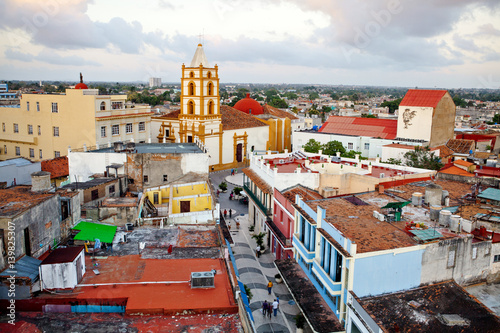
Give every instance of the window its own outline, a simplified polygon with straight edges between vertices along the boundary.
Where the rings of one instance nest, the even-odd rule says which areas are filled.
[[[119,125],[112,125],[112,135],[119,135]]]
[[[100,108],[101,111],[106,110],[106,105],[104,101],[102,103],[101,101]]]
[[[33,135],[33,125],[28,125],[28,133],[29,135]]]
[[[212,95],[213,93],[213,86],[212,82],[209,82],[208,87],[208,95]]]
[[[38,131],[38,135],[41,135],[41,127],[39,124],[37,127]]]
[[[368,143],[364,143],[364,148],[365,150],[369,150],[370,144]]]
[[[34,149],[33,148],[29,148],[29,154],[30,158],[34,158],[35,153],[34,155]]]
[[[2,131],[5,132],[6,130],[5,123],[2,123]]]
[[[194,72],[191,71],[189,74],[190,79],[191,78],[194,78]]]
[[[473,247],[472,252],[472,259],[476,259],[477,257],[477,247]]]
[[[52,113],[58,113],[58,103],[52,103]]]
[[[106,126],[102,126],[101,129],[101,137],[106,137]]]
[[[170,133],[169,129],[165,129],[165,135],[164,135],[166,138],[170,137]]]
[[[30,106],[29,102],[26,102],[27,111],[30,111]]]
[[[348,143],[348,149],[351,150],[353,149],[353,143]]]
[[[189,83],[188,87],[189,95],[192,96],[195,94],[195,85],[192,81],[191,83]]]
[[[115,192],[115,185],[110,185],[109,188],[109,194],[114,194]]]
[[[18,126],[19,125],[15,123],[14,125],[13,123],[13,129],[14,133],[18,133],[19,131]]]
[[[55,137],[59,137],[59,127],[55,127],[54,125],[53,130],[53,136]]]
[[[141,133],[141,131],[145,131],[145,122],[139,122],[138,127],[138,129]]]
[[[208,103],[208,114],[213,114],[214,112],[213,113],[214,108],[214,104],[212,100],[211,99]]]
[[[20,147],[18,146],[15,147],[15,152],[16,156],[20,156],[21,155],[20,151]]]
[[[123,107],[123,103],[121,102],[112,102],[112,109],[122,109]]]
[[[163,181],[166,182],[168,181],[168,175],[163,175]]]
[[[92,190],[91,193],[91,200],[97,200],[99,197],[98,189],[94,189],[96,190]]]
[[[40,110],[40,106],[39,102],[36,102],[36,107],[38,113]]]
[[[4,154],[7,154],[7,147],[8,146],[4,145]]]
[[[143,177],[143,181],[144,183],[148,183],[148,175],[144,175]]]
[[[495,255],[494,258],[493,262],[500,262],[500,255]]]
[[[132,133],[133,129],[132,131],[132,123],[127,123],[126,126],[126,132],[127,134]]]
[[[58,151],[54,151],[54,156],[55,158],[60,157],[60,152]]]
[[[207,77],[210,78],[211,78],[212,75],[210,71],[207,73]]]
[[[194,103],[193,101],[189,101],[188,104],[188,114],[194,114]]]
[[[39,158],[42,159],[43,158],[42,149],[40,149],[39,152]]]

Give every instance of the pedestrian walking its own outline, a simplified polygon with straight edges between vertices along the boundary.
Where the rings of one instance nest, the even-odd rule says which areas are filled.
[[[260,251],[261,249],[259,245],[257,245],[256,250],[256,257],[259,258],[260,256]]]
[[[233,192],[231,192],[229,197],[231,201],[232,199],[233,201]]]
[[[269,303],[268,305],[267,300],[265,300],[262,306],[262,311],[264,318],[269,310]]]
[[[227,210],[225,209],[223,214],[225,219],[227,216]]]
[[[272,308],[274,313],[275,318],[277,316],[277,312],[279,305],[278,300],[277,302],[276,298],[272,304]]]
[[[229,212],[229,216],[231,219],[232,215],[232,209],[230,209]]]
[[[217,197],[219,197],[220,191],[218,188],[216,193],[217,195]]]
[[[271,295],[272,287],[273,287],[273,283],[269,280],[267,287],[268,291],[268,294]]]

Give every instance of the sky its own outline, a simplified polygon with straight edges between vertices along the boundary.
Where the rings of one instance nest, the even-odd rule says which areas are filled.
[[[182,63],[189,65],[197,46],[201,42],[210,65],[218,64],[221,83],[243,83],[365,85],[440,88],[500,88],[500,1],[496,0],[199,0],[175,0],[0,0],[0,80],[47,80],[78,81],[81,71],[86,82],[105,81],[117,82],[148,81],[150,77],[160,77],[163,82],[180,82]]]

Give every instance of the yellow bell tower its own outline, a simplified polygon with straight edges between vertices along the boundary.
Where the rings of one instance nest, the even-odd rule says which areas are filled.
[[[222,129],[220,107],[218,66],[210,67],[201,44],[199,44],[189,67],[182,65],[181,89],[181,112],[179,116],[180,126],[179,130],[180,142],[193,142],[196,138],[207,145],[207,140],[218,140],[222,147]],[[213,154],[219,155],[217,152],[210,152]]]

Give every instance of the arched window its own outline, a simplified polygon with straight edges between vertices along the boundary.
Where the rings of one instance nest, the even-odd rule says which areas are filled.
[[[193,101],[189,101],[188,104],[188,114],[194,114],[194,103]]]
[[[214,112],[214,104],[212,100],[211,99],[208,103],[208,114],[213,114]]]
[[[104,100],[102,103],[101,101],[100,108],[101,111],[106,109],[106,106]]]
[[[207,75],[208,78],[211,78],[211,72],[208,72]]]
[[[192,96],[195,94],[195,85],[192,81],[190,84],[189,82],[189,95]]]
[[[211,82],[209,82],[208,87],[208,94],[209,96],[213,95],[213,83]]]
[[[191,78],[194,78],[194,73],[192,70],[189,74],[190,79]]]

